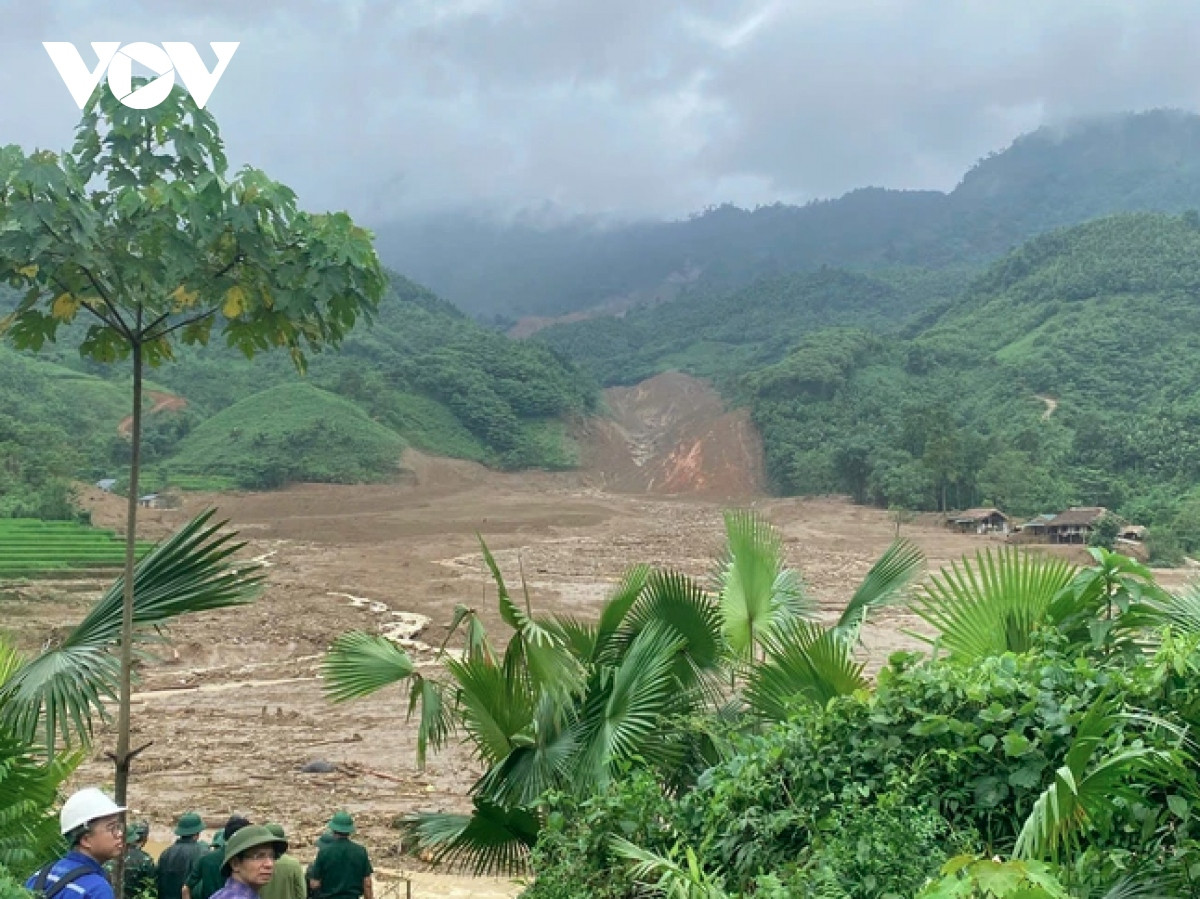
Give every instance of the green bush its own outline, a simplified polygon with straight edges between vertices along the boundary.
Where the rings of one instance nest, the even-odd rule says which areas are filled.
[[[14,877],[0,864],[0,899],[31,899],[31,893],[25,889],[21,883]]]

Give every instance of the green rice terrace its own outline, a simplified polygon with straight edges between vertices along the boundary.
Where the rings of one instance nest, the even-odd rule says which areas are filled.
[[[50,577],[84,577],[97,575],[110,576],[124,564],[125,542],[111,531],[67,521],[45,521],[34,519],[0,519],[0,581]],[[139,541],[135,551],[140,559],[151,547],[152,543]]]

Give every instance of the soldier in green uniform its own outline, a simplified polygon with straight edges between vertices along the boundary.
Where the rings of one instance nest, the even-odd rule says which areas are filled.
[[[308,899],[321,899],[321,891],[312,887],[315,860],[308,865],[305,871],[305,877],[307,888],[307,893]],[[321,849],[332,842],[334,838],[332,832],[326,829],[321,834],[315,842],[319,854]]]
[[[333,835],[331,842],[320,849],[311,869],[309,886],[315,891],[319,891],[321,899],[373,899],[372,866],[365,848],[349,838],[355,829],[351,816],[344,810],[334,814],[327,828]]]
[[[204,828],[203,820],[197,812],[189,812],[179,818],[175,830],[178,840],[163,852],[158,860],[157,883],[159,899],[183,899],[183,889],[190,870],[196,861],[206,853],[206,848],[198,839]]]
[[[126,841],[127,845],[124,874],[124,896],[128,899],[139,897],[146,899],[155,899],[157,892],[157,867],[153,859],[144,850],[150,831],[149,823],[144,820],[131,824],[126,831]]]
[[[277,856],[271,880],[259,890],[260,899],[306,899],[307,888],[304,868],[295,857],[287,853],[286,833],[280,824],[266,824],[267,828],[280,842],[285,847],[283,853]]]
[[[217,849],[215,836],[213,849],[195,862],[187,878],[184,899],[208,899],[216,892],[226,885],[226,876],[221,873],[224,857],[224,845],[237,831],[251,824],[244,816],[233,815],[227,821],[221,833],[222,839],[222,847]]]

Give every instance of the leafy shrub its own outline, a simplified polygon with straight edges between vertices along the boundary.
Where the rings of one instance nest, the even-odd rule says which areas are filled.
[[[31,895],[16,878],[0,864],[0,899],[31,899]]]
[[[603,792],[588,798],[557,792],[546,796],[548,819],[530,861],[537,880],[523,895],[527,899],[631,899],[639,894],[639,889],[631,877],[625,876],[626,866],[616,859],[608,843],[609,835],[618,835],[644,848],[658,850],[670,847],[673,838],[668,826],[670,802],[652,774],[644,770],[628,773],[615,781]]]
[[[792,879],[808,893],[826,899],[908,899],[934,875],[947,855],[972,840],[952,837],[949,822],[934,810],[918,804],[905,792],[883,794],[873,805],[834,809],[813,840],[809,857]]]

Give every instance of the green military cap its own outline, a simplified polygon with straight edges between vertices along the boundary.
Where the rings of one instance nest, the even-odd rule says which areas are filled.
[[[188,812],[180,817],[175,828],[175,834],[179,836],[187,836],[196,835],[202,832],[204,828],[204,824],[200,815],[195,812]]]
[[[262,845],[269,844],[273,846],[277,858],[285,852],[287,848],[286,842],[280,841],[272,832],[262,825],[250,825],[240,829],[225,842],[224,853],[221,875],[227,877],[231,874],[231,862],[234,858],[250,849]]]
[[[355,828],[353,820],[349,813],[345,811],[339,811],[333,817],[328,825],[328,829],[336,834],[348,835],[355,832]]]
[[[211,840],[211,847],[215,849],[223,848],[225,842],[225,838],[223,829],[218,829],[214,834]]]
[[[150,828],[149,823],[145,821],[132,822],[126,827],[126,842],[135,842],[148,836]]]
[[[264,826],[280,841],[283,842],[284,847],[283,851],[286,852],[288,845],[284,828],[280,824],[274,823],[269,823]]]

